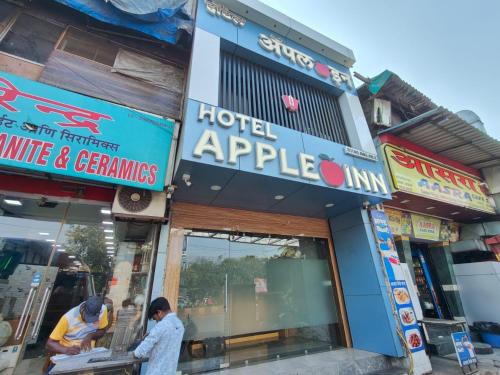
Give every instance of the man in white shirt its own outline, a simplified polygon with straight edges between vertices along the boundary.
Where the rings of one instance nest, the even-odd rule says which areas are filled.
[[[164,297],[159,297],[151,302],[148,313],[148,318],[156,321],[157,323],[148,335],[134,351],[135,358],[149,358],[147,370],[147,375],[175,375],[177,367],[180,349],[184,333],[184,328],[182,322],[170,308],[169,302]]]

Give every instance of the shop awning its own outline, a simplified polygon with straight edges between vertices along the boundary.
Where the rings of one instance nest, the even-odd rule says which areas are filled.
[[[435,153],[456,161],[466,166],[478,169],[496,166],[500,166],[500,142],[474,127],[455,114],[442,107],[437,107],[407,121],[379,132],[378,135],[391,134],[410,141]]]
[[[57,2],[86,14],[99,21],[113,25],[137,31],[154,38],[172,44],[176,44],[179,32],[182,30],[192,35],[193,22],[189,5],[192,1],[184,0],[156,0],[146,1],[132,0],[128,1],[118,0],[103,1],[87,0],[54,0]]]
[[[386,70],[371,79],[368,84],[364,84],[357,89],[359,98],[362,103],[373,97],[380,97],[389,101],[395,104],[399,107],[403,107],[408,118],[412,118],[426,112],[438,107],[432,100],[416,89],[411,85],[402,79],[396,74],[388,70]]]

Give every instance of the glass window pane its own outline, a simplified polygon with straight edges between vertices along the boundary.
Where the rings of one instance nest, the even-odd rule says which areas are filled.
[[[70,203],[63,212],[64,223],[61,227],[50,269],[53,274],[47,286],[51,288],[51,293],[42,316],[39,332],[35,340],[31,342],[26,351],[25,358],[34,358],[44,352],[47,339],[61,317],[67,312],[93,295],[102,295],[108,310],[108,326],[105,336],[94,345],[110,348],[116,351],[123,351],[142,336],[142,324],[144,315],[155,236],[155,225],[148,223],[126,222],[117,222],[111,217],[109,204],[102,205],[78,203]]]
[[[62,27],[50,23],[27,14],[21,14],[16,21],[5,37],[0,43],[0,50],[29,60],[44,64],[47,60],[53,48],[63,29]]]
[[[8,23],[12,16],[14,16],[19,8],[13,5],[3,1],[1,2],[0,3],[0,32],[4,30],[3,29]]]

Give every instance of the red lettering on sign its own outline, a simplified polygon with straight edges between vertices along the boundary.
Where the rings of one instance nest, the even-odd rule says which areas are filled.
[[[106,172],[108,164],[110,159],[108,155],[104,154],[103,153],[100,159],[96,173],[96,174],[101,175],[106,175]]]
[[[144,173],[148,171],[148,164],[146,163],[141,163],[139,169],[138,177],[138,181],[142,183],[146,182],[147,177],[148,176]]]
[[[31,141],[32,147],[31,152],[30,152],[26,161],[28,163],[32,163],[36,153],[37,153],[38,149],[43,143],[42,141],[32,139]]]
[[[440,166],[427,160],[421,158],[392,148],[390,151],[392,153],[391,158],[400,165],[408,169],[415,169],[420,174],[425,177],[441,180],[448,183],[451,183],[458,187],[462,186],[474,191],[480,193],[478,186],[478,181],[462,174]]]
[[[123,158],[120,163],[118,178],[128,180],[130,180],[133,167],[134,167],[134,162],[132,161],[128,161],[127,159]]]
[[[86,166],[86,160],[87,160],[89,156],[89,152],[86,150],[82,150],[78,153],[74,168],[76,172],[82,172],[85,170]]]
[[[109,168],[107,174],[108,177],[117,177],[118,167],[119,158],[117,157],[113,157]]]
[[[49,142],[45,142],[42,146],[41,150],[36,161],[36,164],[40,166],[46,166],[48,161],[47,162],[47,157],[51,156],[50,155],[50,152],[54,144]]]
[[[156,181],[156,174],[158,170],[158,168],[154,163],[150,168],[150,175],[147,182],[150,185],[154,185]]]
[[[57,122],[58,125],[65,127],[86,128],[95,134],[100,134],[98,121],[102,119],[113,120],[110,116],[53,100],[18,90],[10,81],[0,76],[0,83],[5,87],[0,86],[0,105],[12,113],[20,111],[9,103],[13,102],[20,96],[30,99],[34,101],[49,104],[50,106],[40,104],[36,104],[34,108],[43,113],[56,113],[61,115],[70,122]]]

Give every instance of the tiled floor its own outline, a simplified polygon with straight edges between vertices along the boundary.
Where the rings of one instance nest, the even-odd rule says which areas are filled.
[[[291,358],[282,359],[244,367],[229,369],[212,373],[219,375],[310,375],[314,374],[329,375],[349,375],[366,374],[372,371],[389,367],[389,362],[384,356],[364,351],[353,349],[342,349]]]

